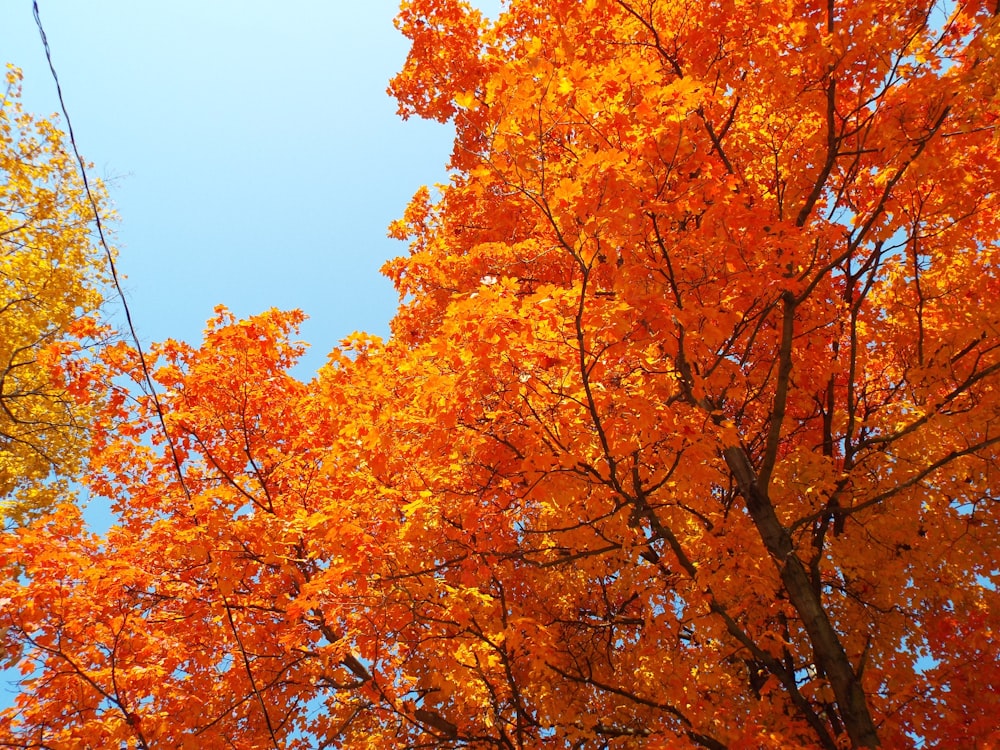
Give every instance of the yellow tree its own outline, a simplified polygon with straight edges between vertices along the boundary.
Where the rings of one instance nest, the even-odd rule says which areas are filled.
[[[98,333],[95,314],[102,300],[103,258],[91,235],[92,210],[78,176],[76,163],[66,147],[63,134],[49,121],[25,114],[20,103],[20,72],[9,67],[0,115],[0,352],[0,516],[13,519],[28,510],[49,506],[62,488],[48,481],[54,472],[64,477],[75,473],[86,450],[85,434],[89,418],[89,382],[81,356],[83,346]],[[103,194],[97,186],[96,198],[103,201]]]
[[[992,747],[1000,701],[997,502],[1000,454],[1000,202],[995,5],[978,2],[512,0],[494,23],[457,0],[411,0],[398,18],[413,50],[392,88],[406,112],[456,123],[453,179],[434,196],[422,189],[392,232],[411,241],[411,253],[386,265],[403,298],[388,341],[354,336],[310,384],[288,375],[300,347],[291,338],[301,315],[272,311],[240,322],[220,309],[199,348],[168,341],[154,352],[160,403],[115,392],[101,407],[88,485],[116,502],[121,519],[104,540],[80,533],[72,507],[0,539],[0,565],[21,575],[0,577],[3,650],[26,674],[16,706],[0,714],[0,745],[15,747],[467,748],[502,749]],[[122,346],[104,352],[111,372],[143,379],[135,353]]]

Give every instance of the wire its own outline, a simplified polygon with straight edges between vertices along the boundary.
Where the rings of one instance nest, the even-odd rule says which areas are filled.
[[[37,0],[33,0],[33,15],[41,37],[49,67],[56,87],[61,110],[65,119],[70,143],[80,168],[84,189],[92,209],[100,243],[104,251],[115,289],[124,309],[129,333],[138,355],[145,383],[154,405],[158,420],[170,451],[173,467],[192,513],[195,524],[200,525],[194,507],[192,495],[185,481],[179,455],[167,428],[163,410],[152,379],[141,344],[137,335],[126,297],[120,283],[113,254],[107,241],[98,206],[90,187],[85,163],[78,149],[70,117],[67,110],[58,76],[53,63],[50,48],[40,17]],[[257,685],[252,669],[252,663],[243,645],[228,597],[223,595],[223,603],[231,630],[238,643],[250,684],[251,691],[260,704],[272,745],[278,750],[279,745],[266,702]],[[140,733],[138,738],[143,748],[149,747]]]
[[[192,503],[192,497],[185,481],[178,452],[167,428],[163,409],[155,388],[142,346],[136,331],[128,302],[120,282],[114,255],[107,241],[100,212],[89,183],[86,166],[78,148],[71,120],[65,103],[60,81],[53,63],[50,46],[41,19],[37,0],[33,0],[33,14],[41,39],[50,71],[55,83],[61,111],[66,122],[69,140],[80,170],[84,189],[92,210],[100,244],[104,251],[115,290],[124,310],[128,331],[138,355],[144,381],[153,403],[158,420],[169,448],[174,468],[183,491],[189,503]]]

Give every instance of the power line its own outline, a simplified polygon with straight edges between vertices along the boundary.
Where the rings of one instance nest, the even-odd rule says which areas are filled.
[[[167,428],[162,407],[153,382],[142,347],[136,332],[126,297],[120,283],[113,254],[107,242],[98,206],[89,185],[85,163],[80,154],[57,74],[52,60],[50,47],[40,17],[37,0],[33,0],[33,13],[41,38],[50,70],[55,83],[61,110],[65,119],[70,143],[80,168],[84,188],[93,212],[101,246],[104,250],[116,292],[124,308],[128,330],[138,354],[144,380],[154,405],[158,420],[170,450],[173,467],[192,513],[192,517],[196,525],[200,525],[194,510],[193,498],[185,480],[177,450]],[[252,693],[259,702],[273,747],[278,750],[279,745],[267,705],[257,685],[252,669],[252,663],[245,649],[227,596],[223,594],[222,599],[230,628],[239,646]],[[138,738],[141,748],[147,748],[148,744],[140,732]]]
[[[66,123],[69,140],[80,170],[84,189],[92,210],[100,244],[104,251],[115,290],[124,310],[128,331],[137,352],[145,384],[152,400],[159,423],[163,431],[177,476],[184,493],[190,504],[191,495],[184,478],[179,455],[167,428],[163,411],[146,359],[144,352],[136,331],[127,299],[120,282],[113,253],[107,241],[100,212],[89,183],[86,166],[78,148],[71,120],[65,102],[59,78],[53,63],[50,46],[41,19],[37,0],[33,0],[33,16],[40,34],[49,68],[56,87],[60,108]]]

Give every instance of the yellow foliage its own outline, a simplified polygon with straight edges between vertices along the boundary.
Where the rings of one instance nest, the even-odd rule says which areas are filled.
[[[0,103],[0,351],[0,516],[10,519],[22,516],[27,511],[53,505],[52,475],[70,476],[79,466],[88,422],[89,377],[82,356],[86,344],[99,334],[94,315],[101,303],[102,259],[90,233],[91,210],[75,164],[64,143],[64,136],[51,122],[25,114],[20,103],[20,72],[8,67],[5,92]],[[94,197],[104,200],[100,188]]]

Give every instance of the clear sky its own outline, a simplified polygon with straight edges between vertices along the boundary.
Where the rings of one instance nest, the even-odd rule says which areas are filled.
[[[358,329],[385,336],[396,302],[395,291],[377,270],[386,259],[405,252],[405,245],[385,238],[387,224],[400,215],[417,186],[443,181],[452,138],[450,127],[414,120],[403,122],[385,88],[406,57],[407,42],[392,26],[397,0],[302,0],[294,4],[260,0],[39,0],[39,7],[81,152],[108,185],[117,210],[116,243],[131,310],[144,344],[170,337],[196,342],[215,304],[223,303],[242,316],[271,307],[303,309],[310,317],[301,336],[313,346],[299,376],[308,377],[340,339]],[[4,0],[0,5],[0,59],[23,68],[25,108],[47,116],[59,107],[28,0]]]

